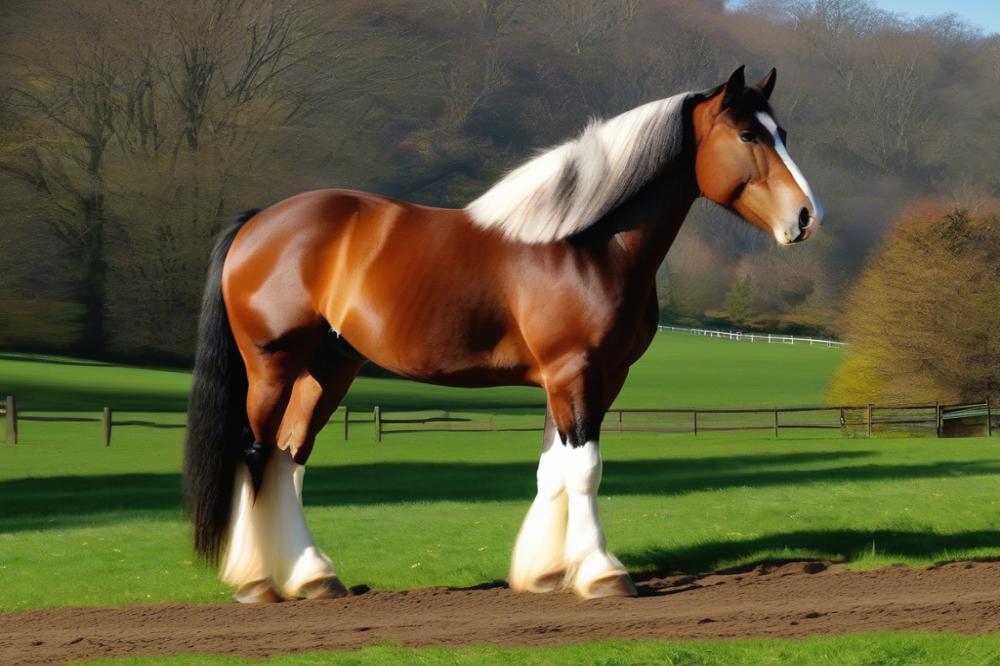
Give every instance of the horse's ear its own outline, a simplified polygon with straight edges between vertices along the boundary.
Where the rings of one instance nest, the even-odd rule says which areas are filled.
[[[756,84],[756,88],[760,91],[766,100],[769,100],[773,91],[776,81],[776,69],[772,68],[769,73]]]
[[[725,85],[721,107],[724,109],[731,107],[737,102],[743,94],[745,86],[744,71],[744,66],[740,65],[731,75]]]

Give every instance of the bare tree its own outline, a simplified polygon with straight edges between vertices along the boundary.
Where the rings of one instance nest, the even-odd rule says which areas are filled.
[[[106,198],[107,192],[106,159],[125,109],[131,105],[128,58],[111,36],[107,24],[92,12],[77,12],[74,17],[81,32],[68,34],[48,33],[48,40],[25,34],[15,41],[14,57],[21,75],[4,90],[14,122],[8,129],[8,141],[18,135],[39,137],[19,144],[20,149],[7,153],[0,162],[0,170],[25,182],[51,205],[47,220],[53,234],[76,259],[79,273],[74,277],[85,312],[81,344],[91,350],[101,349],[104,341],[105,257]]]
[[[85,312],[81,347],[99,352],[107,341],[108,243],[125,244],[118,258],[142,255],[136,262],[154,264],[160,255],[174,256],[181,247],[203,260],[208,238],[218,230],[230,184],[260,165],[272,147],[267,137],[309,111],[311,78],[294,68],[316,53],[317,32],[308,27],[309,17],[295,2],[250,3],[238,0],[190,0],[165,6],[158,3],[128,5],[91,3],[72,9],[73,25],[61,24],[59,31],[28,30],[10,45],[18,66],[5,89],[7,108],[16,121],[7,128],[6,140],[18,147],[0,157],[0,170],[32,187],[52,208],[47,221],[67,256],[75,257],[79,272],[73,277]],[[162,273],[138,283],[147,267],[132,274],[127,288],[170,284]],[[182,283],[196,285],[198,270]],[[167,227],[180,236],[170,245]],[[50,19],[44,12],[35,17],[40,23]],[[136,209],[139,202],[149,205],[145,211]],[[37,138],[17,142],[17,136]],[[187,232],[176,227],[180,218]],[[110,211],[110,200],[120,205]]]
[[[213,235],[239,209],[262,205],[311,187],[344,186],[459,207],[536,148],[566,139],[592,116],[608,116],[658,97],[717,84],[740,62],[755,70],[777,65],[781,76],[775,104],[791,135],[793,150],[827,208],[832,231],[796,253],[772,253],[767,240],[716,211],[696,207],[670,258],[668,300],[689,319],[717,307],[735,277],[750,272],[762,315],[775,322],[806,321],[835,303],[903,201],[919,194],[978,201],[998,192],[1000,40],[979,34],[949,17],[913,22],[885,13],[866,0],[642,0],[529,2],[525,0],[337,0],[173,0],[63,0],[0,4],[0,191],[7,205],[0,213],[0,280],[14,299],[47,301],[35,312],[84,312],[86,346],[96,352],[106,343],[116,352],[185,355],[190,343],[205,257]],[[813,290],[785,290],[788,275],[807,275]]]

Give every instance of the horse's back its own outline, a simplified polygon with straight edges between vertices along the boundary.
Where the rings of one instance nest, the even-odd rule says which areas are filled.
[[[422,379],[463,383],[462,376],[470,367],[501,366],[507,382],[521,383],[527,356],[508,307],[504,257],[510,246],[495,233],[475,227],[462,210],[432,208],[377,195],[345,190],[320,190],[293,196],[258,213],[238,234],[226,262],[223,285],[234,331],[238,338],[262,348],[297,331],[320,326],[336,331],[361,354],[390,369]]]

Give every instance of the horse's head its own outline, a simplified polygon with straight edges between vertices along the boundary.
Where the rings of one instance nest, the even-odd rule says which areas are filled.
[[[705,197],[736,212],[747,221],[773,235],[780,244],[792,244],[809,238],[819,226],[823,213],[807,182],[785,148],[786,133],[778,124],[768,102],[776,80],[775,69],[754,86],[746,87],[742,65],[731,76],[725,84],[707,94],[705,99],[696,105],[693,112],[693,122],[697,145],[695,169],[698,186]]]

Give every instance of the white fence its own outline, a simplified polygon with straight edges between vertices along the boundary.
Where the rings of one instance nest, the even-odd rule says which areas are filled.
[[[759,342],[771,344],[799,344],[818,345],[830,347],[839,347],[844,346],[845,342],[807,337],[800,337],[782,334],[764,333],[755,333],[735,331],[724,331],[659,325],[658,331],[671,331],[688,333],[698,335],[748,342]]]

